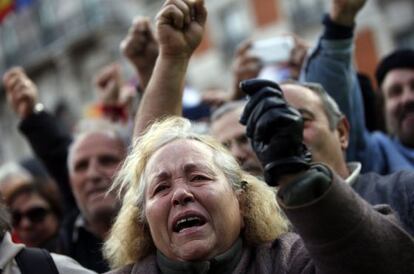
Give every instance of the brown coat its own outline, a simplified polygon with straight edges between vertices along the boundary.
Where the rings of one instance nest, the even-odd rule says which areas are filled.
[[[292,274],[388,274],[405,274],[414,273],[414,240],[396,224],[395,219],[384,210],[380,214],[353,192],[351,188],[336,177],[331,186],[325,194],[308,204],[299,207],[291,208],[282,207],[298,234],[288,233],[271,243],[254,247],[244,247],[241,260],[233,273],[251,274],[255,273]],[[160,273],[156,263],[156,255],[151,255],[140,262],[111,272],[111,274],[151,274]]]

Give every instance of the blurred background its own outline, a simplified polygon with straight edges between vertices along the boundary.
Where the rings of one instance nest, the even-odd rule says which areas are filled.
[[[0,0],[0,75],[13,66],[18,65],[23,67],[38,86],[42,103],[50,110],[66,120],[70,124],[83,115],[85,106],[94,99],[95,94],[91,78],[102,67],[116,60],[122,64],[124,79],[133,81],[134,76],[132,69],[119,52],[119,43],[126,34],[134,15],[143,15],[153,18],[164,2],[160,0]],[[290,32],[295,33],[312,44],[316,42],[321,30],[321,19],[324,12],[328,10],[329,0],[205,0],[209,13],[206,34],[191,63],[188,80],[190,85],[200,91],[213,88],[227,89],[230,84],[231,71],[230,67],[235,49],[239,43],[247,38],[259,39]],[[380,58],[397,47],[414,47],[414,0],[369,0],[358,18],[355,60],[358,70],[372,77],[377,63]],[[17,128],[18,120],[6,104],[3,88],[0,83],[0,164],[7,161],[19,159],[30,154],[30,150],[25,142],[19,135]]]

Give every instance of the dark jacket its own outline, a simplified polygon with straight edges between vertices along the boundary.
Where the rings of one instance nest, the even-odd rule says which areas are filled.
[[[296,230],[297,234],[289,233],[270,243],[257,246],[244,246],[242,256],[233,273],[289,274],[365,274],[369,273],[384,274],[403,274],[414,273],[414,241],[406,232],[399,227],[392,215],[388,215],[389,211],[382,210],[383,214],[376,210],[362,199],[344,182],[336,178],[327,191],[318,198],[309,203],[299,206],[288,208],[281,205],[284,211]],[[143,273],[147,274],[160,273],[156,260],[156,255],[154,254],[137,263],[108,273],[113,274],[132,274]]]
[[[388,204],[397,214],[403,226],[410,234],[414,236],[414,172],[406,171],[401,171],[385,176],[379,175],[375,173],[369,173],[358,175],[356,182],[351,186],[360,196],[371,204]]]
[[[44,164],[51,175],[55,180],[64,199],[64,206],[65,210],[63,223],[61,227],[60,242],[63,247],[63,254],[67,255],[73,258],[83,266],[99,273],[106,272],[109,268],[107,263],[103,258],[101,250],[103,241],[82,227],[76,227],[75,222],[80,213],[73,196],[69,180],[69,174],[67,164],[68,153],[69,147],[72,141],[72,137],[67,130],[61,127],[57,119],[45,111],[33,114],[22,120],[19,126],[20,130],[27,139],[36,155]],[[74,235],[78,236],[74,240]]]

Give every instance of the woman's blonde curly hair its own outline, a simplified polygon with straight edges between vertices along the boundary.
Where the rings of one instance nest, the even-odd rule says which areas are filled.
[[[163,146],[173,141],[182,139],[195,140],[212,149],[214,165],[221,169],[234,191],[242,192],[239,198],[245,226],[241,236],[250,244],[254,245],[271,241],[277,238],[288,230],[288,223],[277,204],[274,190],[260,180],[242,171],[239,165],[230,152],[210,136],[194,133],[188,120],[178,117],[171,117],[153,123],[146,133],[134,141],[132,149],[116,178],[111,191],[117,190],[122,201],[122,206],[104,246],[104,255],[108,260],[113,268],[119,267],[139,261],[156,250],[145,217],[145,191],[147,184],[146,166],[151,156]]]

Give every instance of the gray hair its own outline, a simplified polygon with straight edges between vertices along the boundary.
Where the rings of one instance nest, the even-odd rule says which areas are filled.
[[[219,119],[226,114],[240,108],[244,108],[247,102],[246,100],[239,100],[235,101],[231,101],[224,104],[218,108],[212,113],[211,118],[211,122],[213,122]]]
[[[323,109],[327,117],[330,129],[335,130],[339,122],[344,116],[335,100],[333,99],[323,87],[323,86],[317,83],[309,82],[299,82],[290,80],[282,83],[282,84],[291,84],[301,86],[306,88],[310,90],[319,97],[321,101]]]
[[[131,135],[128,129],[116,123],[114,123],[104,119],[83,119],[76,125],[74,133],[74,138],[69,148],[67,164],[70,171],[72,169],[71,165],[73,157],[74,148],[77,141],[81,139],[90,134],[97,133],[101,133],[106,134],[115,138],[116,139],[121,141],[127,151],[130,144]]]
[[[335,100],[333,99],[323,87],[323,86],[317,83],[307,82],[301,82],[290,80],[281,83],[281,85],[286,84],[291,84],[301,86],[309,89],[320,98],[322,105],[324,111],[327,117],[330,129],[333,130],[335,129],[339,122],[344,116]],[[226,103],[213,112],[211,119],[211,123],[219,119],[226,114],[235,110],[239,108],[243,108],[247,104],[246,100],[239,100]]]

